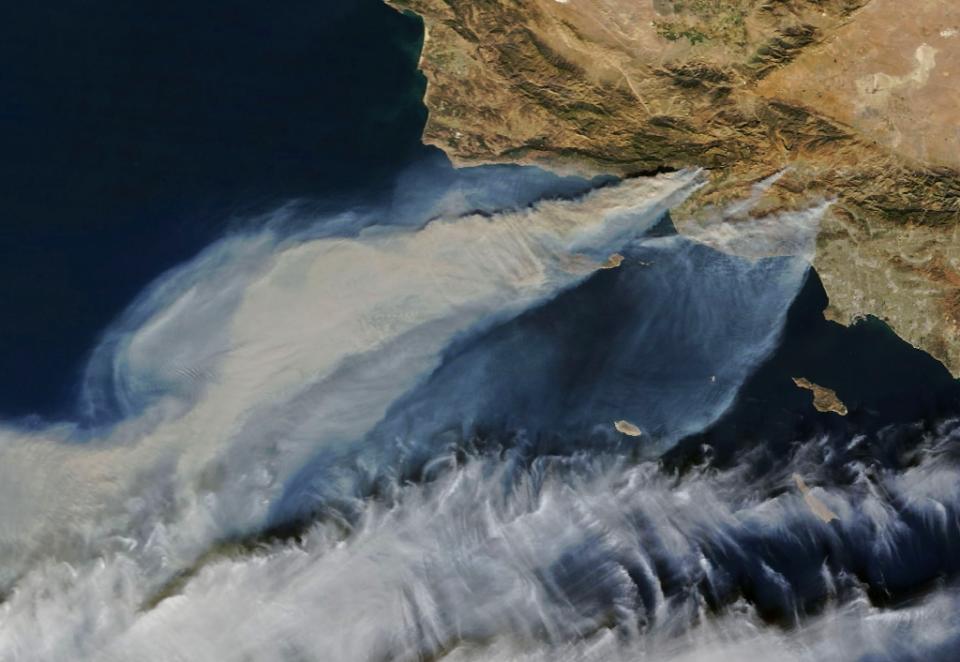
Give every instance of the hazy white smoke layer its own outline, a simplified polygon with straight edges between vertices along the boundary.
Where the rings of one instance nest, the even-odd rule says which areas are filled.
[[[611,185],[574,200],[543,201],[523,210],[380,224],[365,214],[326,219],[337,237],[318,223],[289,234],[289,222],[225,239],[154,285],[110,332],[92,358],[84,393],[89,410],[118,412],[119,422],[90,431],[59,424],[36,430],[0,430],[0,660],[80,660],[414,659],[456,648],[459,641],[500,646],[563,645],[617,624],[638,635],[640,621],[674,613],[661,589],[636,589],[623,572],[656,573],[640,549],[649,543],[616,500],[654,489],[663,514],[676,496],[646,467],[571,473],[563,481],[537,471],[517,477],[511,464],[478,462],[452,473],[445,470],[452,447],[443,430],[503,408],[536,433],[536,408],[508,407],[496,393],[505,379],[486,379],[479,366],[508,359],[520,365],[537,347],[482,340],[498,333],[523,341],[562,327],[522,321],[562,301],[557,297],[597,275],[612,253],[624,250],[633,263],[617,277],[630,324],[592,380],[610,375],[614,390],[594,393],[591,407],[571,408],[565,425],[545,432],[581,434],[589,409],[604,416],[628,409],[659,448],[717,418],[757,361],[770,349],[807,270],[804,260],[718,261],[678,238],[643,238],[644,234],[700,183],[697,173],[681,173]],[[311,505],[349,504],[353,515],[316,526],[307,545],[280,547],[252,557],[208,563],[222,542],[282,521],[305,496]],[[414,458],[444,478],[433,486],[399,490],[399,506],[363,498],[392,484]],[[739,512],[708,494],[715,505],[677,513],[714,529]],[[629,299],[634,286],[645,281],[645,254],[663,264],[644,307]],[[676,335],[675,356],[694,356],[694,376],[655,344]],[[655,368],[643,379],[616,371],[619,353],[633,366],[646,361]],[[531,372],[556,360],[570,344],[558,343],[529,363]],[[608,558],[609,544],[626,552],[633,534],[630,572]],[[530,383],[523,386],[535,399],[563,385]],[[671,532],[663,544],[681,551],[687,543]],[[596,423],[609,435],[613,420]],[[200,565],[196,577],[179,575]],[[463,209],[449,200],[438,208]]]
[[[744,380],[775,345],[790,303],[803,284],[809,265],[800,258],[782,258],[753,261],[723,254],[674,235],[636,239],[622,250],[625,259],[618,268],[598,274],[585,285],[495,329],[458,343],[432,375],[393,404],[362,444],[368,454],[372,447],[386,449],[379,466],[401,467],[413,475],[441,449],[480,436],[511,435],[511,443],[539,444],[542,451],[561,451],[579,447],[608,448],[625,440],[613,423],[625,419],[641,434],[628,443],[641,454],[653,457],[686,435],[701,431],[727,409]],[[314,501],[329,498],[331,459],[326,451],[304,468],[289,486],[281,508],[301,513]]]
[[[816,239],[821,219],[833,201],[825,200],[808,208],[794,211],[782,211],[767,215],[757,215],[755,210],[765,194],[787,173],[788,169],[777,172],[753,185],[750,197],[719,208],[710,208],[703,219],[687,221],[683,229],[684,235],[720,251],[743,257],[757,259],[773,256],[801,256],[812,262],[816,251]]]

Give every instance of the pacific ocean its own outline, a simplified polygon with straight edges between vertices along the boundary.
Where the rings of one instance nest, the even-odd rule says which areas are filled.
[[[741,659],[744,649],[787,652],[795,659],[856,659],[915,640],[937,652],[960,638],[947,590],[916,609],[943,624],[941,640],[924,640],[909,600],[948,585],[960,572],[956,446],[960,388],[944,367],[871,317],[846,328],[824,318],[826,294],[809,262],[824,205],[775,217],[799,252],[750,260],[676,233],[668,212],[702,182],[697,170],[634,178],[560,176],[537,168],[506,165],[455,169],[441,151],[423,145],[425,79],[417,69],[424,24],[375,0],[270,3],[122,2],[101,0],[16,7],[0,27],[0,91],[7,102],[0,120],[0,589],[0,659],[344,659],[712,659]],[[818,411],[796,377],[833,389],[846,412]]]
[[[97,0],[22,4],[9,7],[0,30],[0,93],[4,100],[0,128],[0,311],[0,413],[7,417],[68,415],[85,360],[102,332],[152,279],[195,254],[235,224],[292,199],[308,199],[320,205],[373,204],[389,195],[395,176],[410,163],[423,162],[447,171],[441,155],[419,143],[426,112],[421,102],[425,82],[416,67],[422,28],[418,19],[398,13],[377,0],[288,2],[279,6],[246,0],[222,4],[174,1],[127,3]]]

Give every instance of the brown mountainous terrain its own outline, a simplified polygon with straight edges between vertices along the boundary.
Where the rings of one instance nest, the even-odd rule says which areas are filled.
[[[679,231],[690,233],[738,199],[760,196],[747,213],[725,214],[724,222],[735,223],[833,201],[819,227],[814,263],[830,298],[827,316],[846,324],[867,313],[885,320],[901,337],[942,361],[954,375],[960,375],[960,35],[960,5],[948,0],[611,0],[387,0],[392,6],[417,13],[425,22],[426,35],[421,66],[428,80],[425,141],[443,148],[457,164],[533,163],[561,172],[632,174],[696,166],[709,170],[709,183],[673,215]],[[769,177],[772,186],[756,187]]]

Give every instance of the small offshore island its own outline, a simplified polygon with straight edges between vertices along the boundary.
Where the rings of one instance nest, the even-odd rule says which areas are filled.
[[[385,0],[392,6],[422,16],[426,34],[420,67],[428,79],[425,142],[439,146],[458,164],[507,163],[536,164],[556,171],[629,176],[696,166],[709,170],[709,184],[671,214],[680,233],[737,200],[760,196],[748,214],[724,219],[733,224],[832,201],[820,224],[813,263],[829,298],[827,318],[848,325],[869,314],[888,324],[900,337],[943,363],[954,377],[960,375],[960,136],[956,129],[960,89],[960,7],[947,2],[901,3],[894,0],[786,0],[774,3],[745,0],[635,2],[628,0],[493,0],[480,4],[466,0]],[[758,190],[757,184],[779,173],[772,185]]]
[[[793,380],[797,387],[812,392],[813,396],[813,405],[816,410],[823,413],[832,412],[844,417],[849,413],[847,407],[838,397],[834,390],[816,384],[804,378],[794,378]]]
[[[899,6],[892,0],[387,0],[305,3],[119,3],[22,3],[8,13],[9,142],[1,261],[0,390],[0,660],[21,662],[482,661],[955,661],[960,655],[960,264],[955,238],[960,200],[956,119],[960,12],[937,0]]]

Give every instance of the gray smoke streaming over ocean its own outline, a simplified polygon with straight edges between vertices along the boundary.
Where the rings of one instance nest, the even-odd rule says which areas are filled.
[[[298,660],[469,659],[619,659],[636,655],[677,656],[706,648],[714,635],[735,646],[771,618],[800,629],[781,636],[801,642],[816,608],[851,610],[872,576],[855,563],[858,541],[876,533],[878,558],[899,559],[904,515],[889,504],[906,499],[929,526],[953,527],[949,468],[932,461],[885,478],[823,491],[800,453],[788,465],[812,485],[802,495],[779,473],[769,485],[745,486],[735,470],[672,475],[656,462],[657,455],[716,421],[736,398],[739,388],[777,343],[791,302],[806,280],[810,246],[823,208],[743,227],[753,239],[768,232],[796,251],[777,257],[739,258],[670,233],[665,214],[700,185],[699,173],[685,172],[606,185],[584,194],[492,209],[504,193],[478,182],[477,192],[407,199],[393,218],[377,210],[304,220],[302,210],[284,208],[261,230],[235,233],[154,284],[105,337],[86,373],[83,407],[99,424],[0,429],[0,660]],[[837,515],[830,523],[817,516],[810,500]],[[839,550],[836,566],[824,565],[822,549]],[[302,536],[265,535],[295,525]]]

